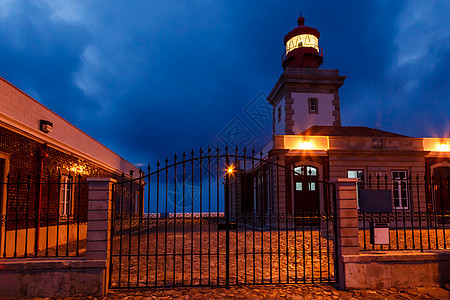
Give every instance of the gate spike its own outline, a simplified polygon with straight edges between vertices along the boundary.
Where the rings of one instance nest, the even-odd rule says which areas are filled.
[[[208,147],[208,155],[210,155],[211,151],[211,149],[209,145]]]
[[[174,159],[176,163],[177,157],[176,153],[175,152]]]
[[[219,147],[219,146],[217,146],[216,151],[218,155],[220,150]]]
[[[236,144],[235,151],[237,154],[238,152],[238,148]]]
[[[246,147],[244,147],[243,151],[244,153],[244,157],[247,151]]]
[[[148,168],[148,173],[150,173],[151,167],[149,163],[148,162],[147,170]]]
[[[195,153],[193,149],[192,149],[191,154],[193,157]]]
[[[202,155],[203,151],[201,147],[200,147],[199,151],[200,157]]]
[[[263,151],[261,149],[260,154],[261,158],[263,155]]]
[[[253,157],[255,153],[255,152],[254,148],[252,148],[252,153],[251,151],[252,155]]]
[[[160,165],[160,161],[158,159],[157,163],[157,167],[159,170]]]
[[[185,160],[186,154],[184,151],[182,155],[183,159],[184,160]]]
[[[228,145],[226,145],[225,148],[226,152],[228,152]]]

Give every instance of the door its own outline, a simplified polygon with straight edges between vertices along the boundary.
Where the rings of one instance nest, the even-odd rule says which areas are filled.
[[[299,166],[294,169],[294,211],[296,216],[299,216],[296,223],[298,224],[311,223],[309,222],[317,223],[320,210],[320,197],[318,175],[318,168],[311,166]]]
[[[450,212],[450,184],[449,180],[450,176],[450,167],[438,167],[433,170],[434,184],[434,190],[435,208],[438,215],[448,216]],[[446,217],[446,222],[450,222],[450,218]]]
[[[4,159],[0,159],[0,239],[4,239],[3,238],[3,226],[4,226],[2,221],[5,217],[6,211],[6,206],[4,203],[5,199],[4,198],[4,190],[6,189],[5,182],[4,173],[5,175],[5,161]],[[0,240],[0,245],[1,243],[2,240]]]

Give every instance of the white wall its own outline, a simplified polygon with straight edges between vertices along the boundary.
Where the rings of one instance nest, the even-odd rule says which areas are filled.
[[[333,126],[333,121],[336,119],[333,115],[334,106],[332,102],[334,98],[334,94],[310,93],[292,93],[291,96],[293,98],[294,120],[294,124],[293,128],[294,134],[298,134],[303,131],[314,125],[329,126]],[[318,114],[309,114],[308,98],[318,98]]]

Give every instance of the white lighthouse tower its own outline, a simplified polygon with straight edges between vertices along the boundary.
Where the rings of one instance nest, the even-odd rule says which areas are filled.
[[[273,134],[278,135],[293,135],[300,133],[314,125],[325,126],[341,126],[339,95],[338,91],[346,77],[339,75],[339,70],[324,70],[318,69],[323,61],[323,53],[319,45],[320,32],[316,29],[304,25],[305,20],[301,15],[298,20],[298,26],[291,31],[284,37],[285,51],[282,57],[282,64],[284,71],[268,97],[268,101],[273,107]]]

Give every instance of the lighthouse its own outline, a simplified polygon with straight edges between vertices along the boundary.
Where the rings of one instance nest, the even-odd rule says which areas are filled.
[[[305,21],[305,17],[300,16],[297,21],[298,26],[289,32],[284,38],[285,52],[282,57],[282,65],[285,70],[286,67],[295,68],[313,68],[317,69],[323,62],[323,54],[322,50],[319,46],[320,33],[317,29],[310,27],[304,25]]]
[[[323,62],[323,52],[319,44],[320,32],[315,28],[305,25],[305,18],[301,15],[297,21],[297,26],[286,34],[284,38],[285,49],[282,55],[282,66],[284,70],[267,99],[273,108],[273,135],[292,135],[298,134],[313,126],[341,126],[339,93],[339,89],[343,84],[346,77],[339,75],[339,70],[331,70],[319,69]]]

